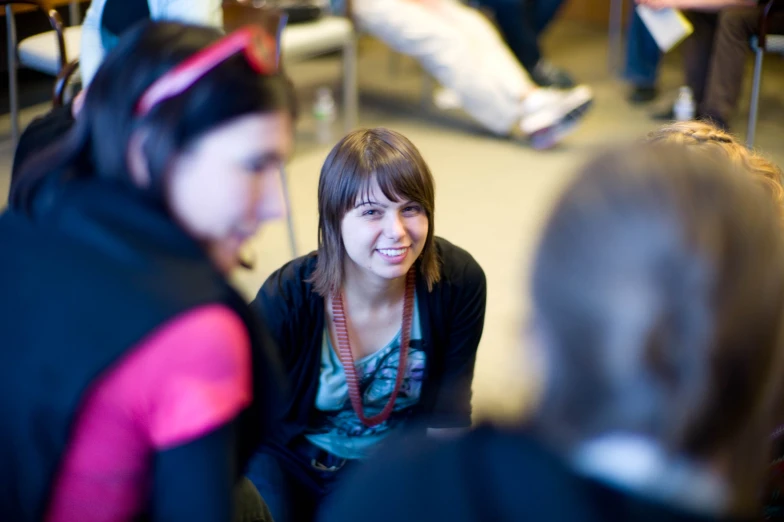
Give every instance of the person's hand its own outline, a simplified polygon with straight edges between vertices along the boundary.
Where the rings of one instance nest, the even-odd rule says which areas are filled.
[[[80,112],[84,104],[84,100],[86,95],[86,89],[82,89],[74,98],[71,108],[72,115],[75,119]]]

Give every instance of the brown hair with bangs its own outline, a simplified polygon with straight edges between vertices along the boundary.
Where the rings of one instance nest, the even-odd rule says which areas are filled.
[[[317,293],[325,298],[342,286],[344,274],[343,270],[346,253],[341,232],[341,223],[346,213],[356,205],[358,199],[366,198],[375,179],[386,197],[392,201],[410,200],[422,206],[428,218],[429,226],[424,248],[418,260],[418,269],[427,282],[429,291],[440,278],[440,264],[434,245],[434,210],[435,188],[431,172],[419,151],[412,142],[400,133],[384,128],[354,130],[338,142],[329,154],[322,168],[318,188],[319,230],[317,266],[309,281],[313,283]]]

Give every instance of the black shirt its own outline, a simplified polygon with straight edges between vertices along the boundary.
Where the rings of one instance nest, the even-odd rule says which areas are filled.
[[[574,473],[561,459],[525,434],[488,427],[481,427],[463,437],[451,441],[423,440],[399,445],[383,453],[378,461],[365,462],[343,485],[322,511],[321,522],[357,522],[369,520],[376,522],[425,522],[438,521],[461,522],[655,522],[717,522],[722,519],[685,511],[644,498]]]
[[[429,292],[425,280],[418,271],[416,288],[423,338],[423,349],[428,361],[419,404],[414,410],[414,416],[425,419],[426,426],[434,428],[467,427],[471,422],[471,390],[476,352],[483,330],[486,300],[486,282],[484,272],[469,253],[441,238],[435,238],[436,248],[441,261],[441,279]],[[275,441],[283,445],[303,433],[316,413],[315,400],[318,391],[322,341],[325,324],[325,300],[313,290],[313,285],[307,282],[316,267],[317,253],[312,253],[287,263],[268,278],[251,305],[264,319],[278,345],[291,388],[290,399],[284,407],[285,417]]]

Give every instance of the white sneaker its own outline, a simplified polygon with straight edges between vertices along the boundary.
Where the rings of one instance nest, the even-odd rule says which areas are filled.
[[[462,102],[460,96],[453,90],[442,87],[436,90],[433,96],[433,100],[434,104],[438,109],[446,111],[447,110],[456,110],[462,108]]]
[[[581,85],[570,89],[563,90],[548,88],[540,88],[535,90],[522,101],[522,116],[519,126],[521,133],[529,138],[533,149],[543,149],[552,147],[573,131],[581,118],[585,115],[593,100],[593,94],[589,87]]]

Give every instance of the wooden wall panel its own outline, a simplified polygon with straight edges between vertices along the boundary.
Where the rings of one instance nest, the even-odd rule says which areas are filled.
[[[561,12],[561,17],[565,19],[573,20],[595,24],[600,27],[608,27],[609,14],[610,10],[610,0],[566,0]],[[628,2],[625,2],[624,7],[628,8]]]

